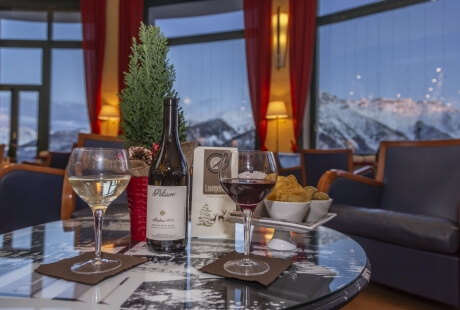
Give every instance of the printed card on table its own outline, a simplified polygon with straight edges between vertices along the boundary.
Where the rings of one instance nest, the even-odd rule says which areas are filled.
[[[236,150],[236,148],[210,147],[196,147],[194,153],[191,218],[191,233],[192,237],[205,237],[228,238],[233,238],[235,233],[235,223],[225,222],[224,216],[236,210],[236,204],[230,199],[221,186],[218,177],[218,170],[222,155],[225,150]]]

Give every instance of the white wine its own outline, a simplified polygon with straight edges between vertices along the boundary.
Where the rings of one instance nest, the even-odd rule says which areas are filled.
[[[122,193],[128,184],[130,179],[130,175],[107,175],[109,176],[101,175],[91,175],[87,176],[77,176],[69,177],[69,182],[74,190],[93,210],[98,209],[106,209],[108,205]]]
[[[185,157],[182,152],[178,135],[178,107],[177,100],[172,98],[167,98],[164,102],[164,109],[163,132],[162,139],[159,150],[155,156],[153,163],[150,168],[149,175],[147,203],[146,238],[147,248],[153,252],[168,252],[181,251],[185,249],[187,245],[188,200],[189,190],[189,178],[187,165]]]

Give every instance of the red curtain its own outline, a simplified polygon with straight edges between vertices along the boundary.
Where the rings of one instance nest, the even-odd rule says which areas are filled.
[[[289,23],[289,45],[291,97],[294,132],[296,140],[300,139],[303,118],[307,104],[307,100],[310,88],[312,73],[316,26],[317,0],[299,1],[290,1],[289,2]],[[298,146],[297,141],[294,141],[292,148],[294,152],[298,151]]]
[[[119,91],[125,88],[124,77],[124,72],[127,72],[129,67],[129,56],[131,52],[132,38],[134,37],[138,38],[138,34],[141,21],[143,20],[144,4],[144,0],[120,0],[119,21],[119,45],[118,47],[119,53],[118,57],[119,75],[118,79]]]
[[[86,90],[88,111],[91,128],[93,133],[100,133],[100,124],[98,119],[98,115],[101,108],[101,91],[102,75],[104,52],[105,39],[106,7],[106,0],[80,0],[80,4],[83,33],[83,40],[82,44],[84,53],[85,71]]]
[[[267,122],[265,117],[269,100],[270,90],[271,64],[271,48],[272,44],[271,37],[271,10],[272,0],[244,0],[244,11],[245,33],[246,53],[249,89],[252,109],[256,130],[256,135],[259,137],[260,149],[265,150],[267,149],[264,144],[267,131]]]

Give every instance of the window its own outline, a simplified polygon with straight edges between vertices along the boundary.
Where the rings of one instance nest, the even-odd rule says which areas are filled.
[[[241,1],[216,0],[211,2],[207,1],[205,6],[200,1],[163,6],[154,6],[149,9],[151,23],[159,26],[161,30],[169,40],[170,44],[169,60],[174,66],[176,73],[176,82],[174,86],[179,95],[186,120],[189,126],[188,131],[188,139],[198,141],[201,145],[210,146],[236,146],[246,149],[253,149],[255,145],[255,129],[250,102],[247,78],[244,33],[244,21]]]
[[[46,8],[42,11],[28,12],[15,8],[10,10],[0,10],[0,142],[16,148],[17,162],[33,159],[41,150],[69,151],[75,142],[79,131],[89,132],[89,125],[85,94],[83,66],[83,55],[81,47],[82,29],[78,8],[74,11],[54,11]]]
[[[460,2],[453,0],[442,0],[421,3],[329,24],[320,24],[318,31],[319,48],[318,53],[318,93],[316,97],[317,117],[316,148],[333,148],[352,147],[357,154],[375,154],[381,140],[419,140],[460,138],[460,87],[458,83],[460,71],[460,40],[460,21],[457,16],[460,9]]]

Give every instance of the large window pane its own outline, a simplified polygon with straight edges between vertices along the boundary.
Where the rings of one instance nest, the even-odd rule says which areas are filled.
[[[458,83],[460,76],[460,39],[460,21],[457,16],[460,9],[460,2],[454,0],[434,1],[321,27],[319,34],[319,64],[318,125],[317,148],[328,148],[352,146],[356,153],[367,154],[376,152],[381,140],[460,138],[460,87]]]
[[[201,16],[177,18],[159,19],[155,19],[155,25],[160,27],[165,36],[170,37],[178,37],[222,32],[238,30],[242,30],[244,27],[243,11],[240,11],[233,12]]]
[[[184,112],[189,126],[189,140],[199,141],[201,145],[224,146],[237,145],[241,148],[254,149],[254,123],[250,104],[247,80],[244,39],[200,44],[190,44],[171,47],[169,55],[170,61],[174,66],[177,74],[175,87],[179,94]]]
[[[86,100],[84,78],[83,51],[80,49],[52,49],[51,100],[51,115],[50,142],[49,149],[53,151],[62,151],[71,150],[72,145],[77,141],[78,132],[82,131],[86,132],[90,132]]]
[[[41,84],[42,76],[42,50],[35,48],[0,48],[0,84],[31,84],[36,85]]]
[[[47,33],[46,12],[36,12],[14,11],[0,11],[0,38],[3,39],[28,40],[47,40]]]
[[[319,16],[321,16],[339,12],[345,10],[356,8],[361,6],[370,4],[381,1],[383,0],[345,0],[347,1],[341,0],[319,0],[318,4],[319,10]]]
[[[25,160],[33,160],[36,155],[37,147],[38,116],[38,108],[39,96],[38,92],[30,91],[21,91],[19,94],[19,125],[18,142],[17,161],[21,162]]]
[[[81,17],[80,12],[53,12],[53,31],[52,40],[75,40],[82,41],[82,30]]]

